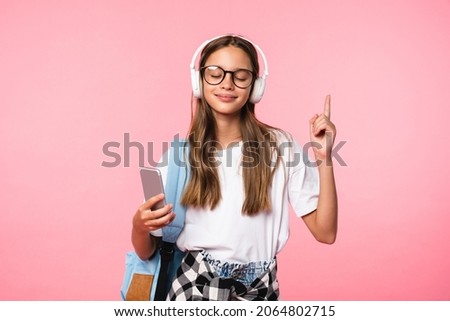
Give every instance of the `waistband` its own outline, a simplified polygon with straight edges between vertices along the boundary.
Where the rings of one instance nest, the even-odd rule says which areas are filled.
[[[213,258],[208,252],[204,250],[200,252],[203,256],[204,260],[213,268],[220,278],[232,278],[242,283],[246,286],[250,286],[251,283],[259,276],[269,270],[274,268],[276,264],[276,259],[265,261],[257,261],[249,262],[244,264],[238,263],[223,262],[219,260]]]

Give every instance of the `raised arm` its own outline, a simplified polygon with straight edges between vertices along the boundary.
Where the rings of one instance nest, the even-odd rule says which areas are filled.
[[[320,115],[314,115],[310,121],[310,135],[314,153],[318,167],[320,184],[319,198],[317,209],[309,214],[303,217],[304,222],[317,240],[324,243],[331,244],[335,242],[337,234],[338,218],[338,206],[337,197],[331,153],[336,135],[336,128],[330,119],[330,96],[328,95],[325,101],[324,112]]]

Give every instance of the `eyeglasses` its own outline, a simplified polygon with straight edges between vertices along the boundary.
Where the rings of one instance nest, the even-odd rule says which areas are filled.
[[[217,85],[221,83],[224,79],[227,73],[230,73],[232,76],[232,80],[235,86],[242,89],[247,88],[251,86],[254,80],[255,75],[254,72],[246,69],[240,69],[232,71],[225,70],[219,66],[211,65],[213,66],[205,66],[200,69],[202,77],[208,84],[213,85]]]

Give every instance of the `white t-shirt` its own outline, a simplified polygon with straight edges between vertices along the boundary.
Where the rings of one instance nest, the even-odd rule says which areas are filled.
[[[243,215],[241,211],[244,198],[243,179],[241,175],[242,142],[238,144],[221,151],[217,158],[220,162],[218,169],[221,187],[221,200],[213,212],[209,209],[187,208],[184,228],[177,241],[177,245],[182,251],[193,250],[206,250],[213,258],[223,262],[244,263],[252,261],[263,261],[272,259],[285,245],[289,236],[289,226],[288,203],[290,203],[298,217],[308,214],[317,208],[319,189],[318,170],[305,159],[301,148],[289,135],[277,133],[278,142],[281,152],[282,159],[274,175],[270,192],[272,209],[270,212],[262,212],[253,216]],[[167,166],[160,167],[164,184],[167,176]],[[152,233],[156,236],[162,235],[160,230]]]

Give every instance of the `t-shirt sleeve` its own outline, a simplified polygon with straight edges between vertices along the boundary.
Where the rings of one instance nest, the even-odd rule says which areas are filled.
[[[317,209],[319,193],[319,179],[317,166],[308,157],[307,153],[304,153],[299,144],[294,140],[292,140],[292,146],[286,165],[289,174],[288,179],[288,195],[289,201],[296,215],[299,217],[306,215]]]

